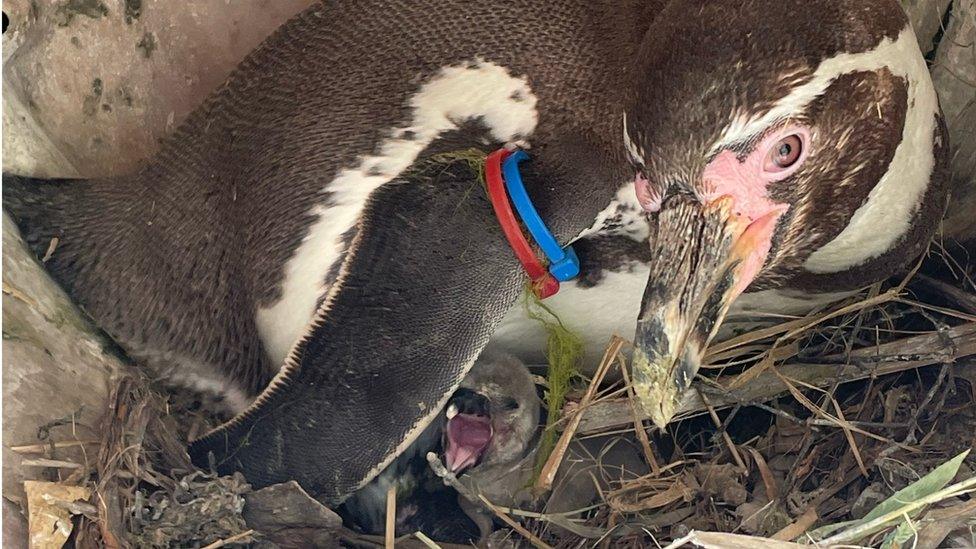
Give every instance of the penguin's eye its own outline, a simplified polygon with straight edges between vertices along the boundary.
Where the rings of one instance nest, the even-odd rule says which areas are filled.
[[[768,173],[777,174],[786,170],[794,166],[799,160],[803,151],[803,141],[800,135],[796,134],[792,134],[782,138],[775,142],[769,151],[764,163],[764,170]]]

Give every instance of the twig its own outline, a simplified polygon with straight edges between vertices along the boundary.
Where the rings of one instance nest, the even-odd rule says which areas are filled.
[[[539,549],[555,549],[547,544],[505,513],[499,508],[493,504],[482,495],[479,495],[480,501],[496,514],[496,516],[528,540],[534,546]]]
[[[643,451],[648,465],[655,476],[660,473],[660,467],[654,455],[649,438],[643,425],[643,420],[633,387],[631,383],[627,367],[622,356],[618,354],[618,362],[623,379],[627,389],[634,421],[634,429]]]
[[[705,395],[699,391],[699,395],[705,405],[708,412],[714,424],[721,432],[722,437],[732,456],[739,468],[744,474],[748,470],[728,432],[723,427],[722,423],[715,410],[710,403]]]
[[[698,531],[692,530],[689,534],[673,542],[663,549],[677,549],[689,543],[706,548],[736,548],[749,547],[757,549],[804,549],[806,546],[790,542],[774,541],[764,538],[731,533]]]
[[[242,540],[254,534],[256,530],[250,529],[235,535],[212,543],[202,548],[203,549],[216,549]]]
[[[842,408],[832,394],[827,395],[833,405],[836,412],[839,423],[850,446],[853,455],[864,478],[869,478],[870,475],[864,463],[862,456],[851,429],[845,427],[848,425],[854,426],[846,420]]]
[[[833,318],[888,302],[897,298],[901,290],[900,288],[894,288],[880,295],[858,301],[829,312],[820,313],[790,321],[774,326],[757,330],[713,345],[708,348],[706,356],[706,361],[713,355],[747,343],[758,341],[782,333],[773,344],[773,348],[794,337],[803,333],[810,328]]]
[[[82,467],[82,465],[77,463],[59,460],[45,459],[28,459],[21,462],[22,465],[29,466],[33,466],[53,468],[61,468],[78,469]]]
[[[691,542],[694,537],[695,532],[693,531],[683,537],[673,541],[672,543],[662,549],[678,549],[682,547]]]
[[[976,322],[976,315],[967,314],[956,310],[921,302],[903,297],[893,300],[897,303],[917,307],[918,309],[934,311],[954,318],[969,322]]]
[[[919,368],[976,353],[976,323],[967,323],[949,329],[947,333],[952,339],[955,349],[951,356],[935,352],[920,357],[916,351],[939,345],[940,334],[932,333],[919,335],[852,352],[849,361],[842,356],[826,357],[834,362],[813,364],[807,363],[793,363],[777,367],[781,376],[794,381],[827,386]],[[739,389],[719,392],[708,391],[713,407],[720,408],[732,405],[768,401],[790,390],[775,372],[767,371]],[[609,429],[631,424],[633,420],[630,405],[627,398],[591,404],[588,408],[578,430],[584,434],[599,433]],[[688,417],[707,412],[707,408],[695,391],[688,391],[683,396],[678,408],[679,417]],[[862,362],[870,365],[858,365]]]
[[[819,518],[816,507],[811,505],[807,510],[790,524],[773,534],[770,539],[785,541],[793,540],[799,537],[813,526]]]
[[[389,486],[386,496],[386,508],[384,545],[386,549],[394,549],[396,519],[396,484]]]
[[[803,406],[813,413],[836,423],[847,431],[851,431],[884,442],[899,444],[885,437],[873,433],[857,427],[842,419],[832,415],[805,396],[796,386],[797,384],[807,389],[814,389],[826,394],[826,391],[815,386],[799,381],[789,379],[782,375],[777,368],[772,368],[771,371],[780,378],[781,382],[786,385],[791,395]],[[903,449],[911,451],[917,451],[904,444],[900,444]]]
[[[927,393],[924,399],[911,415],[908,434],[908,439],[914,441],[915,439],[915,431],[918,427],[919,419],[925,408],[927,408],[934,398],[937,391],[942,385],[949,371],[949,363],[947,362],[942,364],[939,373],[935,382]]]
[[[99,440],[77,440],[75,441],[62,441],[51,443],[35,444],[9,447],[11,450],[17,453],[26,454],[41,453],[45,452],[53,447],[58,449],[74,447],[86,445],[95,445],[99,444]]]
[[[857,337],[863,325],[865,314],[865,309],[863,309],[859,311],[858,310],[856,318],[855,325],[851,331],[852,336],[845,345],[845,355],[849,355],[852,350],[855,338]],[[876,283],[869,288],[869,297],[874,297],[878,295],[881,287],[881,283]]]
[[[421,531],[414,532],[414,536],[426,546],[431,549],[442,549],[441,546],[432,540]]]
[[[535,484],[535,490],[544,491],[551,489],[555,476],[583,416],[583,410],[593,398],[602,381],[623,345],[624,341],[617,336],[612,336],[611,340],[592,380],[579,405],[579,409],[575,413],[557,442],[556,446],[543,467]]]
[[[811,423],[811,420],[803,420],[783,410],[761,403],[752,403],[752,405],[769,413],[779,416],[798,425],[807,426]],[[815,427],[811,427],[811,431],[818,432],[820,431]],[[831,427],[835,425],[830,422]]]
[[[430,452],[425,456],[431,468],[437,476],[468,500],[484,507],[524,537],[538,549],[554,549],[522,526],[499,507],[493,504],[482,495],[476,493],[460,482],[454,473],[448,470],[434,452]]]
[[[52,237],[46,250],[44,255],[41,260],[42,263],[47,263],[53,255],[58,246],[60,241],[59,237]]]
[[[923,274],[917,274],[916,278],[924,284],[931,287],[942,294],[951,297],[957,304],[971,314],[976,314],[976,296],[973,295],[950,284]]]

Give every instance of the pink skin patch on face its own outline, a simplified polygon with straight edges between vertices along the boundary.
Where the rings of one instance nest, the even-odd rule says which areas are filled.
[[[738,271],[738,278],[731,297],[735,298],[755,279],[765,262],[772,245],[772,237],[778,220],[789,207],[786,203],[778,203],[769,198],[768,185],[792,175],[803,163],[808,156],[810,145],[810,133],[808,128],[801,126],[788,126],[763,138],[748,156],[740,162],[735,153],[728,150],[721,151],[706,167],[702,175],[703,189],[701,200],[707,205],[725,197],[732,198],[732,211],[746,227],[733,248],[733,254],[742,261]],[[790,161],[788,165],[779,164],[784,159]],[[795,149],[796,145],[800,147],[799,155]]]
[[[755,279],[765,262],[772,245],[772,237],[778,220],[790,206],[770,200],[767,188],[769,184],[789,177],[802,165],[809,153],[811,138],[809,128],[791,124],[763,138],[741,162],[733,151],[724,150],[716,155],[703,171],[699,199],[707,205],[726,198],[732,199],[731,209],[738,223],[743,229],[733,248],[733,254],[741,261],[731,299],[737,297]],[[653,213],[660,211],[663,199],[642,174],[638,173],[635,179],[635,189],[638,200],[646,211]],[[795,149],[796,145],[800,147],[798,155]]]
[[[702,202],[710,203],[725,195],[733,198],[733,211],[737,214],[744,216],[750,221],[755,221],[763,217],[775,208],[784,205],[775,203],[768,197],[767,185],[772,182],[779,181],[793,174],[803,163],[808,155],[810,139],[809,130],[804,127],[790,126],[764,138],[741,163],[733,151],[723,150],[707,165],[702,175],[703,185]],[[800,154],[791,165],[784,167],[775,167],[768,160],[777,153],[777,149],[785,139],[792,136],[798,137],[801,147]]]
[[[491,441],[493,433],[490,419],[484,416],[459,413],[449,419],[446,430],[445,459],[447,468],[454,473],[458,473],[477,464]]]

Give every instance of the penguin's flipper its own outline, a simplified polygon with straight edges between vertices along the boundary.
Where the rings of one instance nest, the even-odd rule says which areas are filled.
[[[262,486],[294,479],[320,500],[335,504],[373,477],[415,438],[441,409],[485,345],[496,324],[517,300],[524,278],[502,234],[479,177],[464,160],[450,163],[427,161],[372,193],[338,278],[303,339],[291,353],[282,371],[248,410],[192,444],[191,454],[199,465],[208,466],[211,452],[218,472],[241,471],[253,485]]]

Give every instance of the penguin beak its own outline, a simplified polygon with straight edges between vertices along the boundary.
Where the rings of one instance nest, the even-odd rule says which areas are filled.
[[[700,366],[707,345],[715,335],[732,302],[753,280],[761,268],[770,249],[773,231],[783,209],[776,209],[754,221],[733,213],[733,199],[725,195],[704,206],[686,194],[667,201],[652,222],[656,229],[651,236],[652,256],[655,260],[642,301],[637,327],[632,367],[635,392],[644,412],[662,429],[677,412],[682,393],[688,389]]]

